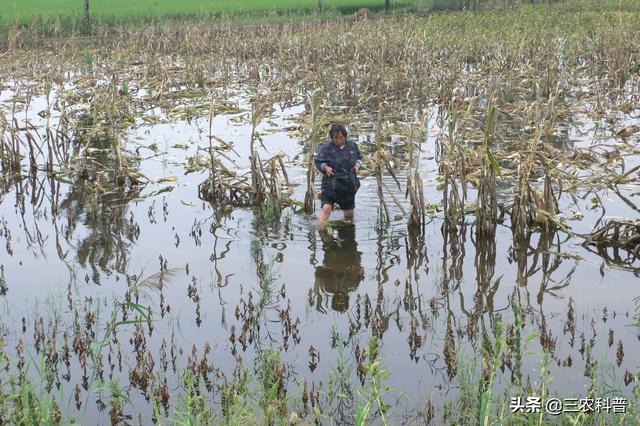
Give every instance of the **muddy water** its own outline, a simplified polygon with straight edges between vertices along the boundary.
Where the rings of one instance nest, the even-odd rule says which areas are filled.
[[[525,253],[515,253],[508,221],[498,225],[495,239],[476,241],[473,214],[457,232],[446,232],[441,214],[435,212],[421,237],[408,233],[404,217],[382,226],[377,222],[379,202],[375,177],[365,175],[357,200],[355,224],[336,224],[331,235],[319,233],[314,226],[315,218],[287,208],[277,222],[261,225],[251,209],[215,208],[198,198],[196,185],[206,178],[206,172],[185,173],[185,162],[208,145],[208,117],[157,124],[138,123],[126,136],[128,150],[157,145],[158,153],[140,148],[139,171],[151,180],[139,189],[112,190],[97,198],[91,186],[38,174],[34,180],[3,177],[0,198],[1,258],[7,291],[0,299],[0,333],[11,352],[22,339],[27,353],[35,358],[34,333],[41,316],[48,332],[56,325],[73,336],[74,316],[92,306],[103,323],[115,301],[123,301],[130,283],[167,271],[160,288],[142,285],[138,302],[153,309],[153,331],[144,326],[146,353],[153,357],[157,384],[166,378],[169,390],[178,391],[181,374],[195,353],[199,360],[207,343],[212,347],[207,361],[230,376],[239,357],[249,366],[259,347],[278,346],[295,373],[289,380],[292,395],[300,392],[302,379],[318,384],[336,365],[337,350],[331,346],[333,329],[344,339],[351,335],[349,358],[355,371],[357,346],[363,349],[372,333],[381,337],[383,361],[391,373],[388,384],[397,391],[388,398],[398,402],[396,416],[411,415],[431,397],[437,407],[459,393],[443,354],[448,326],[452,328],[457,350],[473,361],[480,331],[499,320],[513,321],[512,300],[516,300],[529,312],[523,335],[542,330],[554,346],[552,389],[560,396],[586,396],[585,364],[602,359],[615,365],[615,382],[621,396],[632,392],[620,379],[626,370],[637,372],[640,337],[637,327],[630,327],[638,296],[638,262],[625,268],[607,262],[581,245],[582,240],[558,233],[532,235]],[[263,138],[265,154],[285,153],[296,199],[302,200],[306,187],[300,140],[281,129],[295,125],[303,106],[279,109],[258,130],[273,129]],[[123,369],[105,366],[105,377],[114,377],[129,392],[133,405],[124,411],[149,421],[153,411],[140,388],[129,384],[136,361],[132,326],[119,329]],[[247,169],[250,132],[246,112],[215,117],[212,133],[236,145],[235,168]],[[560,197],[561,210],[576,232],[589,232],[602,212],[594,207],[587,189]],[[436,136],[443,131],[431,120],[428,138],[422,142],[421,164],[427,202],[439,204],[443,194],[437,189]],[[563,150],[599,143],[608,151],[621,141],[597,135],[594,122],[578,115],[567,127]],[[637,217],[639,186],[625,185],[619,193],[600,191],[609,216]],[[83,419],[98,413],[93,401],[79,409],[68,399],[84,375],[79,359],[71,358],[69,378],[60,378],[63,399]],[[522,382],[539,380],[541,337],[529,342],[521,369]],[[240,342],[247,304],[261,300],[265,301],[259,328]],[[405,170],[399,168],[400,188],[386,175],[384,183],[408,209],[404,196]],[[176,368],[162,369],[162,343],[176,347]],[[352,132],[365,153],[372,150],[372,134]],[[259,277],[265,264],[274,278],[267,295]],[[513,184],[503,182],[498,195],[504,200],[513,198]],[[575,336],[565,327],[570,304],[575,312]],[[507,368],[498,381],[504,387],[513,374]],[[585,354],[583,340],[592,343],[591,358]],[[637,156],[626,159],[628,169],[639,163]],[[393,217],[401,212],[387,196]],[[316,361],[309,357],[311,346],[320,356]],[[624,356],[617,363],[619,344],[624,346]],[[35,98],[33,112],[45,101]],[[97,326],[97,341],[105,331]]]

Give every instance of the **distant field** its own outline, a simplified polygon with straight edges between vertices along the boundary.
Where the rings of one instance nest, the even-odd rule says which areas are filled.
[[[273,11],[284,12],[288,11],[301,12],[314,11],[317,5],[317,0],[90,0],[90,10],[92,15],[107,16],[118,16],[151,14],[158,15],[166,14],[170,15],[206,13],[236,14],[241,13],[261,13]],[[2,19],[27,18],[33,14],[50,17],[57,15],[82,14],[83,6],[83,0],[0,0],[0,8]],[[384,0],[323,0],[323,7],[329,10],[333,10],[349,12],[362,7],[366,7],[379,10],[384,7]],[[391,7],[406,7],[414,4],[415,0],[392,0]]]

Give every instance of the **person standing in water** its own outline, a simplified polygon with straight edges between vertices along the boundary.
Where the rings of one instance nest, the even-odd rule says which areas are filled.
[[[315,159],[315,165],[323,175],[321,187],[321,210],[318,220],[318,226],[322,229],[328,220],[335,204],[338,204],[344,215],[345,220],[353,221],[355,204],[355,192],[357,188],[336,184],[331,179],[337,179],[339,174],[350,177],[353,181],[357,182],[356,176],[362,165],[362,156],[356,143],[347,139],[347,130],[341,122],[332,122],[329,132],[330,141],[320,146]]]

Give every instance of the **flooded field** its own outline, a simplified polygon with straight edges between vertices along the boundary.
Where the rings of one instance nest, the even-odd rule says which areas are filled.
[[[640,339],[640,107],[637,13],[563,16],[563,9],[529,9],[525,17],[517,12],[388,19],[354,24],[346,35],[337,23],[201,31],[197,28],[163,29],[164,35],[128,28],[109,39],[54,41],[62,57],[46,53],[25,41],[4,53],[0,71],[0,369],[0,423],[43,422],[153,423],[433,424],[524,423],[559,419],[550,413],[512,410],[512,397],[608,399],[611,409],[583,409],[558,416],[564,422],[578,424],[637,422]],[[353,224],[335,219],[324,232],[316,228],[320,177],[310,166],[310,156],[327,138],[328,122],[342,119],[365,157]],[[613,32],[606,22],[615,18],[622,26]],[[461,26],[469,36],[463,39],[452,29]],[[528,31],[525,19],[540,26]]]

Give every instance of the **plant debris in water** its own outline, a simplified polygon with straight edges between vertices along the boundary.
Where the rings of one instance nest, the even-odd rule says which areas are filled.
[[[511,397],[626,398],[627,417],[611,412],[562,413],[561,422],[582,424],[638,421],[640,387],[637,354],[640,349],[637,277],[640,273],[638,108],[640,12],[633,2],[566,2],[550,5],[483,4],[486,10],[344,22],[304,22],[242,27],[194,22],[109,26],[93,21],[91,38],[43,38],[36,28],[10,27],[0,65],[0,297],[0,423],[52,424],[95,419],[102,423],[383,423],[528,424],[552,419],[542,413],[512,412]],[[344,121],[366,157],[354,224],[335,221],[321,234],[313,227],[320,179],[311,161],[332,120]]]

